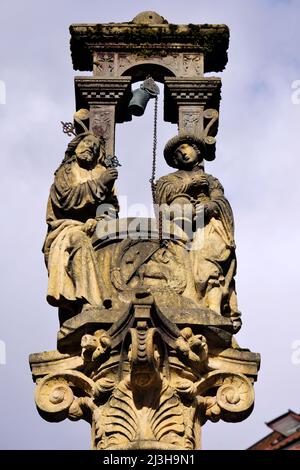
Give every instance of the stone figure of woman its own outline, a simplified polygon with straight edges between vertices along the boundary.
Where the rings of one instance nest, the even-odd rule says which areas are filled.
[[[233,214],[229,203],[225,197],[223,188],[217,178],[205,173],[203,161],[206,155],[206,145],[200,137],[190,134],[180,134],[169,141],[166,145],[164,151],[164,156],[168,165],[177,169],[177,171],[162,177],[158,181],[156,187],[156,201],[159,206],[163,204],[170,208],[170,213],[177,214],[175,218],[180,219],[178,208],[182,207],[182,219],[189,212],[185,209],[190,207],[191,221],[195,229],[190,249],[190,256],[196,290],[197,290],[201,305],[212,310],[216,313],[231,317],[236,327],[240,327],[240,315],[237,306],[234,278],[236,267]],[[205,220],[202,225],[197,223],[200,217]]]

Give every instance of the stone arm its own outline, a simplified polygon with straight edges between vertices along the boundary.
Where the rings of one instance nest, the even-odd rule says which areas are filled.
[[[209,200],[205,205],[204,207],[206,215],[210,217],[216,217],[216,218],[220,217],[220,210],[219,203],[225,199],[224,196],[224,190],[220,182],[215,178],[209,175],[206,176],[208,176],[209,188]]]
[[[188,181],[181,177],[175,174],[171,174],[160,178],[157,182],[156,187],[156,200],[158,204],[165,204],[170,205],[173,201],[175,197],[182,195],[187,194],[189,186]]]

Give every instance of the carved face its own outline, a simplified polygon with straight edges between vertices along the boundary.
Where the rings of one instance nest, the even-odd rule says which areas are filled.
[[[179,168],[190,168],[192,167],[198,162],[199,158],[199,153],[201,153],[194,148],[194,147],[187,143],[184,143],[177,147],[177,148],[175,152],[175,160]]]
[[[78,162],[81,163],[88,164],[92,163],[95,159],[99,150],[99,142],[97,138],[95,136],[91,135],[86,135],[80,142],[77,146],[75,152],[77,159]]]

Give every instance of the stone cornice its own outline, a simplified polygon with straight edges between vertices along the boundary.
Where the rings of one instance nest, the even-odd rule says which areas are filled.
[[[189,105],[193,102],[198,102],[203,105],[213,97],[214,94],[220,101],[221,79],[217,77],[212,77],[191,79],[187,78],[183,79],[179,78],[167,77],[165,79],[165,84],[172,98],[179,102],[179,101],[183,102],[188,101]]]
[[[227,61],[227,51],[229,43],[229,28],[225,25],[210,25],[206,24],[200,25],[175,25],[171,24],[153,25],[148,25],[128,23],[113,23],[109,24],[74,24],[70,26],[71,39],[70,44],[74,70],[88,71],[93,69],[93,52],[98,51],[108,51],[112,50],[142,52],[149,57],[153,52],[164,54],[167,46],[169,52],[195,52],[204,54],[205,72],[221,71],[225,68]]]

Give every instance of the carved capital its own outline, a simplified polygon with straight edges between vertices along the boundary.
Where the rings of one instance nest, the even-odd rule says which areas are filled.
[[[77,109],[84,108],[88,109],[92,106],[98,106],[111,105],[115,107],[116,113],[116,122],[122,122],[131,120],[131,116],[127,110],[131,95],[131,77],[108,78],[88,77],[75,77],[75,82],[76,104]]]
[[[245,419],[252,411],[254,400],[253,384],[259,364],[259,356],[252,353],[231,349],[221,351],[211,350],[212,338],[200,333],[196,325],[179,329],[174,325],[158,310],[152,297],[141,291],[128,313],[107,331],[95,326],[93,332],[81,336],[81,357],[47,353],[31,356],[33,373],[37,377],[36,402],[40,414],[48,421],[59,421],[66,418],[86,420],[92,424],[93,448],[110,450],[123,449],[200,449],[200,429],[207,420],[236,422]],[[73,364],[73,370],[64,369],[64,365]]]
[[[176,115],[178,121],[178,107],[186,105],[202,107],[204,109],[211,107],[217,109],[219,108],[221,84],[221,79],[216,77],[198,78],[183,78],[165,77],[165,109],[164,116],[165,120],[176,124]],[[177,111],[174,116],[172,112]]]

